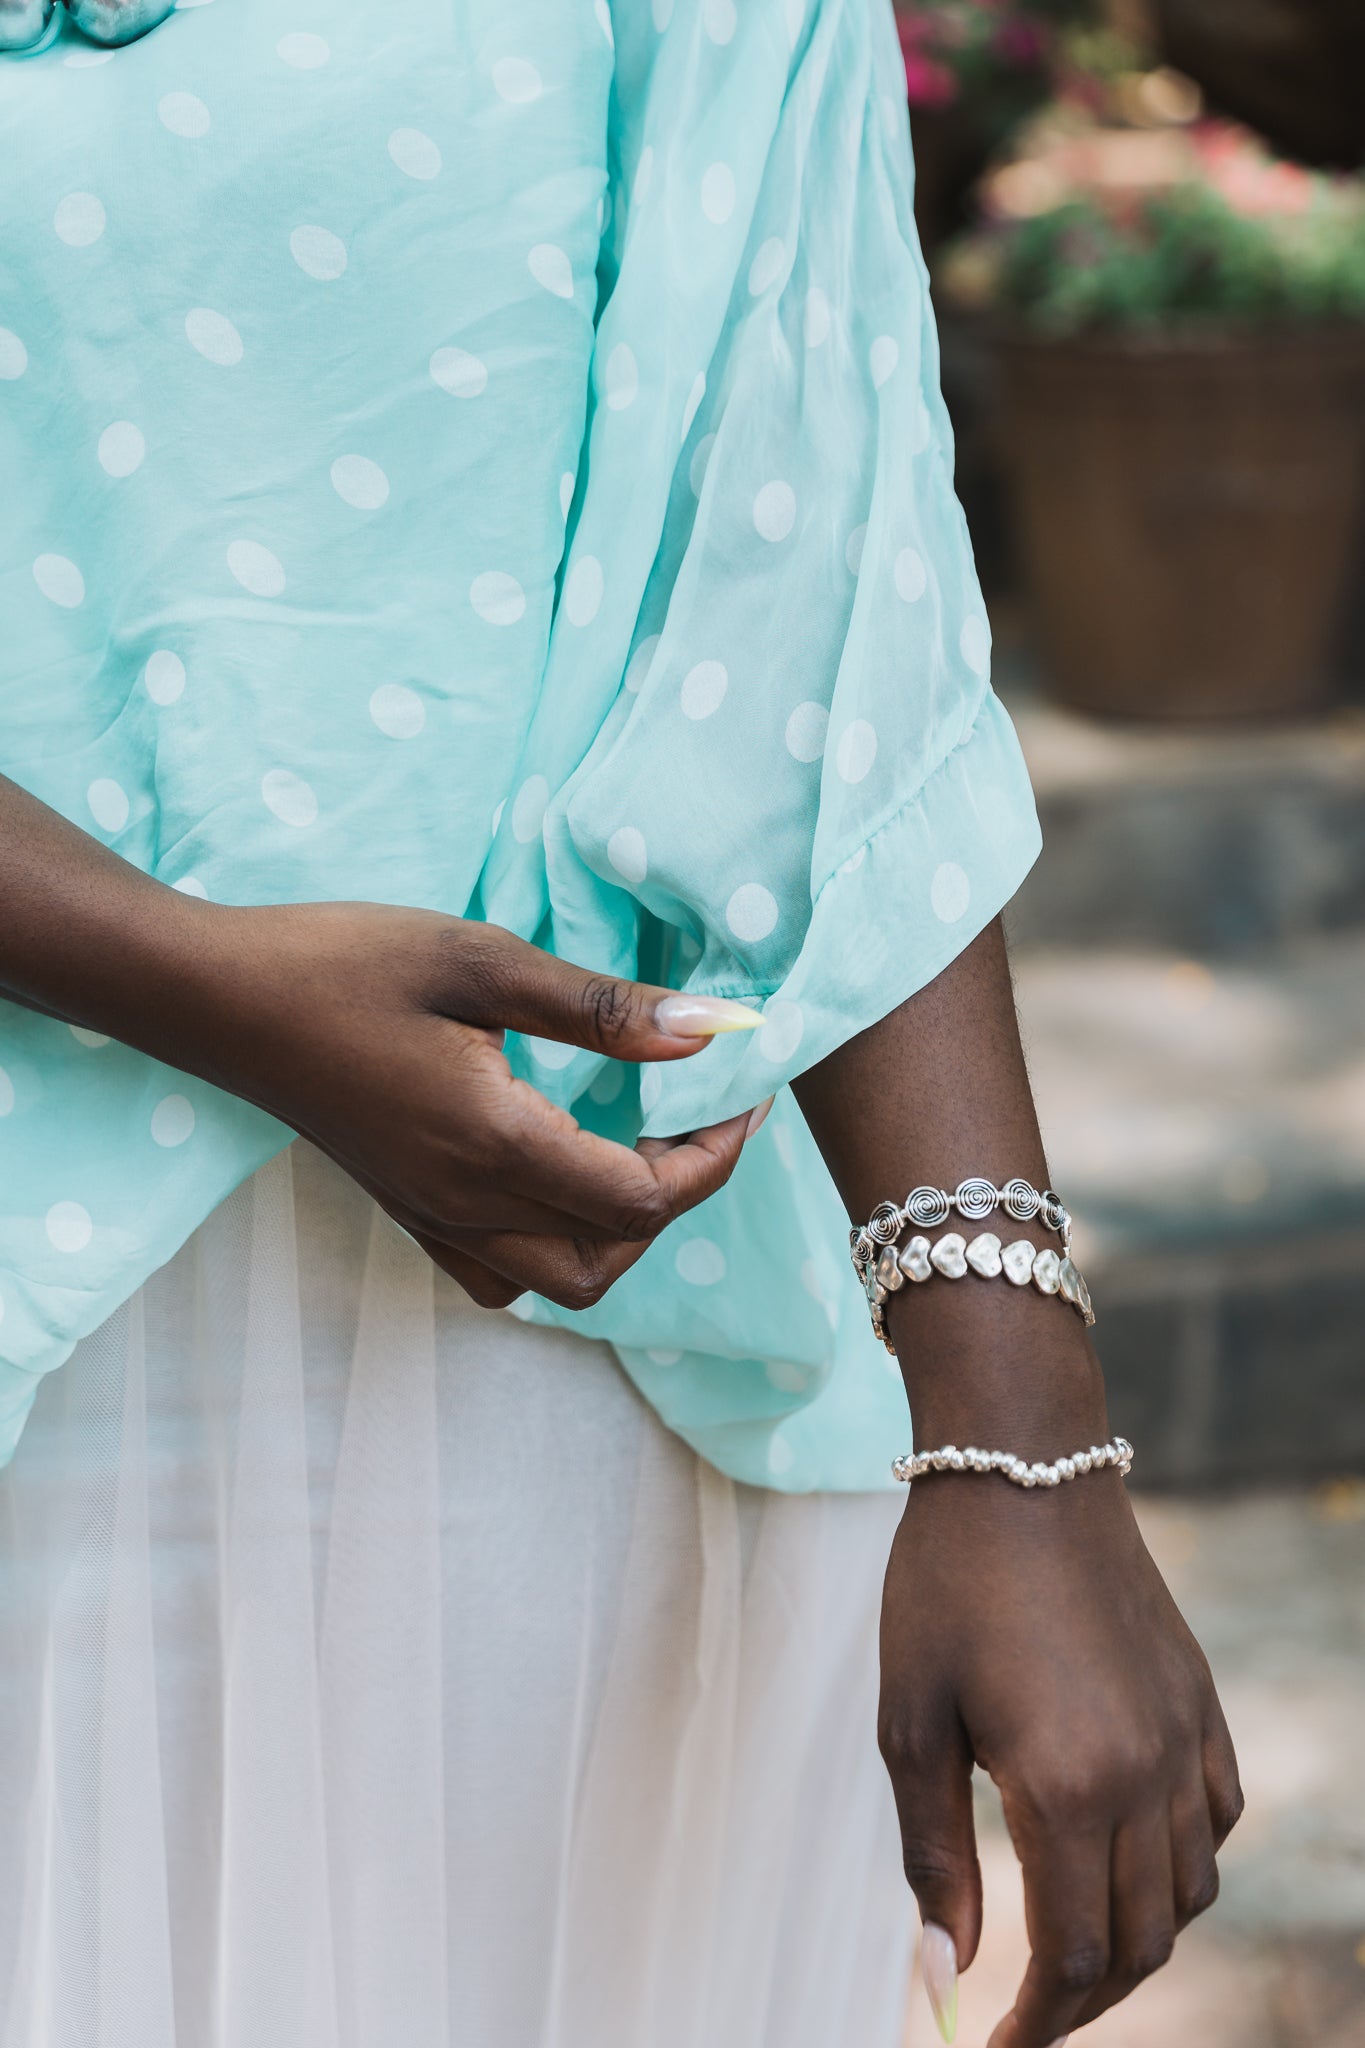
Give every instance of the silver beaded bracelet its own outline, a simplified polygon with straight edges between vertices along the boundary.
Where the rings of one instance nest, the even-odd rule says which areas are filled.
[[[951,1445],[930,1452],[905,1454],[893,1460],[893,1477],[907,1485],[931,1472],[998,1472],[1012,1483],[1027,1489],[1038,1487],[1051,1488],[1084,1474],[1113,1466],[1126,1479],[1135,1456],[1131,1443],[1120,1435],[1103,1444],[1059,1458],[1054,1463],[1031,1463],[1005,1451],[987,1451],[972,1447],[960,1450]]]

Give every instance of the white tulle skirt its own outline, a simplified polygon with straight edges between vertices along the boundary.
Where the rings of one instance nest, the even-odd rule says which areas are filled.
[[[476,1310],[334,1167],[301,1144],[260,1172],[47,1384],[0,1494],[0,2045],[19,2048],[897,2048],[912,1928],[889,1792],[875,1748],[875,1615],[897,1503],[886,1495],[779,1497],[726,1481],[662,1428],[602,1345]]]

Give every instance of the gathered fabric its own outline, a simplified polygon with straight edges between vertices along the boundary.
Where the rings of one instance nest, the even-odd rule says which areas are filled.
[[[40,1390],[25,1444],[0,1489],[0,2048],[264,2048],[832,2048],[898,2048],[913,1917],[875,1731],[877,1598],[898,1504],[885,1494],[791,1497],[730,1482],[662,1426],[604,1344],[477,1310],[339,1170],[301,1143],[264,1166]]]
[[[297,0],[188,0],[151,36],[105,53],[70,33],[0,72],[6,222],[0,264],[0,769],[173,888],[236,904],[360,897],[488,918],[578,964],[761,1005],[765,1022],[686,1061],[637,1070],[547,1040],[508,1041],[517,1070],[592,1127],[621,1139],[691,1130],[780,1094],[729,1187],[674,1226],[575,1328],[607,1340],[666,1423],[728,1475],[784,1490],[886,1486],[906,1429],[900,1382],[868,1332],[839,1202],[785,1085],[925,985],[1000,911],[1037,852],[1037,819],[1011,725],[989,687],[990,637],[958,503],[924,267],[915,241],[904,77],[887,0]],[[41,1381],[291,1135],[264,1114],[97,1035],[0,1004],[0,1462],[12,1454]],[[534,1322],[567,1323],[568,1312],[528,1298]]]

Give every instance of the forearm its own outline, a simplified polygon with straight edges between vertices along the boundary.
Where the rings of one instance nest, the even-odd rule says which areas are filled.
[[[854,1221],[863,1221],[879,1203],[923,1182],[951,1189],[970,1175],[1001,1181],[1017,1176],[1045,1188],[1048,1172],[1018,1031],[1003,936],[997,920],[926,989],[795,1082],[795,1092]],[[970,1277],[963,1281],[908,1285],[890,1298],[889,1320],[922,1444],[955,1441],[1050,1458],[1107,1434],[1102,1379],[1082,1321],[1060,1298]],[[1047,1245],[1057,1243],[1038,1223],[1023,1227],[997,1214],[974,1227]]]

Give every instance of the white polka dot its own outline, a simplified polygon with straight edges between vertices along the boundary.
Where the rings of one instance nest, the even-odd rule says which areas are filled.
[[[819,1269],[814,1259],[808,1258],[802,1261],[800,1272],[802,1286],[812,1299],[823,1304],[825,1296]]]
[[[955,862],[943,862],[936,868],[931,885],[931,905],[936,916],[945,923],[956,923],[966,912],[970,904],[971,893],[969,880],[963,869]]]
[[[857,848],[851,855],[840,864],[839,870],[840,874],[851,874],[860,868],[866,859],[867,847],[865,843]]]
[[[635,885],[644,881],[648,870],[647,848],[643,834],[636,827],[624,826],[614,831],[608,842],[607,853],[610,864],[628,883]]]
[[[615,44],[614,32],[609,7],[606,0],[595,0],[594,11],[599,25],[609,46],[614,48]]]
[[[845,560],[850,573],[857,577],[860,573],[867,532],[867,523],[862,523],[850,532],[845,548]]]
[[[641,641],[632,654],[624,678],[624,688],[633,694],[642,688],[661,636],[655,633]]]
[[[96,824],[104,831],[111,834],[121,831],[128,821],[130,810],[129,798],[120,784],[111,778],[96,778],[89,786],[87,792],[87,804]]]
[[[978,615],[971,615],[964,621],[959,638],[960,648],[964,661],[973,672],[983,679],[989,674],[991,658],[991,640],[989,628],[985,619]]]
[[[856,784],[864,779],[873,765],[877,750],[877,737],[874,727],[866,720],[859,719],[853,721],[841,731],[836,748],[836,768],[841,779],[850,784]]]
[[[679,1246],[675,1255],[675,1269],[683,1280],[694,1286],[712,1286],[723,1280],[727,1270],[727,1261],[721,1247],[713,1240],[703,1236],[688,1238]]]
[[[168,1149],[178,1147],[187,1141],[194,1131],[196,1121],[194,1108],[188,1099],[180,1094],[171,1094],[159,1101],[152,1112],[150,1124],[151,1137],[158,1146]]]
[[[706,379],[704,373],[698,372],[690,389],[684,409],[681,428],[680,441],[685,443],[706,390]]]
[[[639,1100],[642,1113],[647,1116],[657,1107],[662,1095],[663,1084],[659,1066],[652,1064],[641,1065],[639,1076]]]
[[[512,828],[518,843],[529,844],[541,835],[550,795],[548,782],[544,776],[538,774],[530,777],[524,782],[513,800]]]
[[[781,1476],[790,1471],[795,1462],[795,1453],[788,1441],[775,1431],[770,1441],[768,1453],[768,1469],[773,1476]]]
[[[422,131],[411,128],[398,128],[389,136],[387,146],[388,152],[395,166],[409,178],[423,182],[434,180],[442,169],[441,153],[435,142]]]
[[[509,626],[519,621],[525,613],[525,594],[519,582],[509,574],[499,571],[487,571],[475,578],[470,588],[470,602],[477,615],[492,625]]]
[[[796,1170],[796,1154],[791,1133],[785,1124],[778,1124],[771,1121],[764,1127],[771,1133],[772,1143],[786,1171],[793,1174]]]
[[[817,701],[809,700],[797,706],[788,718],[785,730],[785,742],[788,750],[796,760],[806,763],[814,762],[822,757],[825,748],[829,716],[827,708]]]
[[[123,478],[133,473],[143,461],[146,449],[144,436],[136,425],[127,421],[117,421],[106,428],[100,437],[97,450],[99,463],[112,478]]]
[[[468,400],[481,395],[487,387],[488,373],[485,363],[475,355],[455,346],[446,346],[435,351],[430,360],[429,369],[433,381],[450,396]]]
[[[728,674],[724,664],[715,660],[705,660],[692,667],[683,679],[680,696],[681,710],[689,719],[700,720],[714,713],[724,699],[728,685]]]
[[[186,682],[186,671],[182,660],[173,651],[157,650],[150,655],[143,671],[143,680],[149,696],[159,705],[170,705],[182,695]]]
[[[314,224],[303,224],[292,230],[289,239],[290,251],[296,263],[310,277],[318,281],[334,281],[346,271],[348,260],[347,248],[340,237],[324,227]]]
[[[908,603],[914,603],[923,595],[927,585],[927,571],[925,563],[919,552],[911,546],[898,551],[894,566],[894,578],[897,591],[901,599]]]
[[[576,481],[574,474],[566,471],[560,478],[559,499],[562,518],[567,521],[572,504]]]
[[[0,1117],[8,1116],[13,1111],[15,1104],[15,1092],[11,1079],[4,1069],[0,1067]]]
[[[69,1025],[69,1029],[73,1039],[84,1047],[92,1050],[101,1049],[109,1045],[111,1041],[109,1036],[77,1025]]]
[[[491,833],[493,837],[497,835],[506,806],[506,799],[499,801],[492,814],[491,823]]]
[[[493,64],[491,75],[495,91],[505,101],[512,104],[524,104],[532,102],[541,95],[543,88],[542,77],[536,66],[524,58],[511,56],[500,59]]]
[[[659,1348],[648,1348],[645,1355],[651,1363],[660,1368],[667,1368],[677,1364],[684,1355],[681,1349]]]
[[[261,793],[266,806],[282,823],[301,829],[311,826],[318,817],[318,802],[312,787],[294,772],[286,769],[271,769],[262,778]]]
[[[182,894],[199,900],[208,900],[208,892],[204,884],[196,877],[191,875],[183,877],[172,884],[173,889]]]
[[[76,49],[63,59],[64,68],[80,70],[100,67],[112,60],[115,52],[111,49],[87,49]],[[182,0],[178,0],[178,4],[182,4]]]
[[[24,342],[11,330],[0,326],[0,380],[13,381],[22,376],[27,368],[28,357]]]
[[[255,596],[270,598],[278,597],[285,588],[286,578],[283,566],[276,555],[262,544],[248,539],[239,539],[229,545],[226,558],[230,573],[242,587]]]
[[[728,221],[733,212],[736,200],[736,186],[733,172],[727,164],[718,161],[709,166],[702,179],[700,193],[702,210],[708,220],[717,225],[721,225]]]
[[[909,444],[911,454],[921,453],[929,446],[932,436],[932,424],[929,412],[922,395],[918,395]]]
[[[771,1359],[765,1362],[765,1376],[772,1387],[779,1392],[797,1394],[804,1392],[809,1381],[805,1368],[793,1362],[779,1359]]]
[[[408,686],[396,683],[386,683],[376,688],[369,700],[369,712],[374,725],[389,738],[409,739],[417,736],[424,728],[426,716],[423,700]]]
[[[770,542],[780,542],[790,534],[796,518],[796,498],[793,488],[784,481],[777,480],[765,484],[756,495],[753,507],[753,518],[755,527],[761,537]]]
[[[783,1064],[793,1056],[800,1044],[804,1029],[804,1015],[799,1003],[785,998],[773,997],[764,1005],[763,1022],[756,1034],[757,1050],[766,1059],[776,1064]]]
[[[607,405],[611,410],[620,411],[632,405],[638,395],[639,383],[638,365],[634,353],[626,343],[620,343],[611,351],[605,366],[604,381]]]
[[[184,323],[186,336],[192,346],[208,361],[223,367],[233,366],[243,358],[243,343],[237,328],[226,316],[208,308],[195,308],[188,313]]]
[[[46,1235],[55,1250],[68,1254],[80,1253],[89,1243],[93,1233],[92,1220],[87,1210],[79,1203],[70,1200],[57,1202],[48,1210],[45,1221]]]
[[[375,461],[357,454],[339,456],[332,464],[330,474],[333,488],[343,501],[354,509],[370,511],[382,507],[390,495],[390,486],[386,473]]]
[[[654,162],[654,151],[651,145],[645,145],[640,154],[631,188],[632,201],[638,206],[645,200],[652,179]]]
[[[563,248],[551,243],[536,244],[529,252],[527,260],[531,275],[544,289],[561,298],[573,299],[574,283],[570,260]]]
[[[105,209],[98,198],[87,192],[72,192],[61,199],[55,211],[53,225],[58,237],[70,247],[83,247],[91,245],[103,235],[106,224]]]
[[[809,348],[819,347],[827,340],[831,329],[831,310],[827,295],[821,287],[815,286],[808,291],[804,306],[803,329],[805,345]]]
[[[772,236],[761,245],[752,262],[748,276],[748,288],[751,296],[760,296],[781,280],[787,271],[787,250],[782,238]]]
[[[734,0],[703,0],[702,16],[705,32],[714,43],[723,46],[729,43],[734,36],[737,24]]]
[[[789,41],[794,49],[799,38],[804,21],[804,0],[784,0],[784,14]]]
[[[726,919],[731,932],[742,941],[756,942],[769,935],[777,924],[779,912],[776,899],[766,887],[756,882],[742,885],[733,892],[726,906]]]
[[[282,37],[276,46],[277,54],[285,63],[298,70],[312,70],[320,68],[328,62],[330,55],[329,46],[321,36],[306,32],[292,32]]]
[[[83,603],[85,592],[83,576],[77,566],[70,559],[54,554],[42,554],[33,563],[33,575],[39,589],[51,602],[69,610]]]
[[[547,1070],[561,1070],[571,1065],[579,1050],[575,1045],[527,1034],[524,1041],[532,1059],[536,1064]]]
[[[211,118],[208,107],[195,95],[187,91],[174,91],[164,95],[158,102],[157,113],[162,123],[171,133],[186,139],[197,139],[208,133],[211,126]]]
[[[716,439],[715,433],[708,433],[700,439],[693,453],[689,466],[689,483],[694,495],[700,498],[710,458]]]
[[[667,29],[672,18],[674,4],[674,0],[651,0],[651,11],[653,22],[657,32],[662,33]]]
[[[615,1101],[621,1094],[625,1079],[625,1069],[618,1061],[607,1061],[589,1085],[588,1094],[595,1103],[605,1106]]]
[[[585,555],[578,558],[569,574],[564,587],[564,607],[570,623],[581,628],[588,625],[596,616],[600,608],[604,591],[603,566],[595,556]]]
[[[882,335],[873,340],[869,354],[869,364],[874,386],[881,389],[895,371],[899,358],[898,344],[892,336]]]

